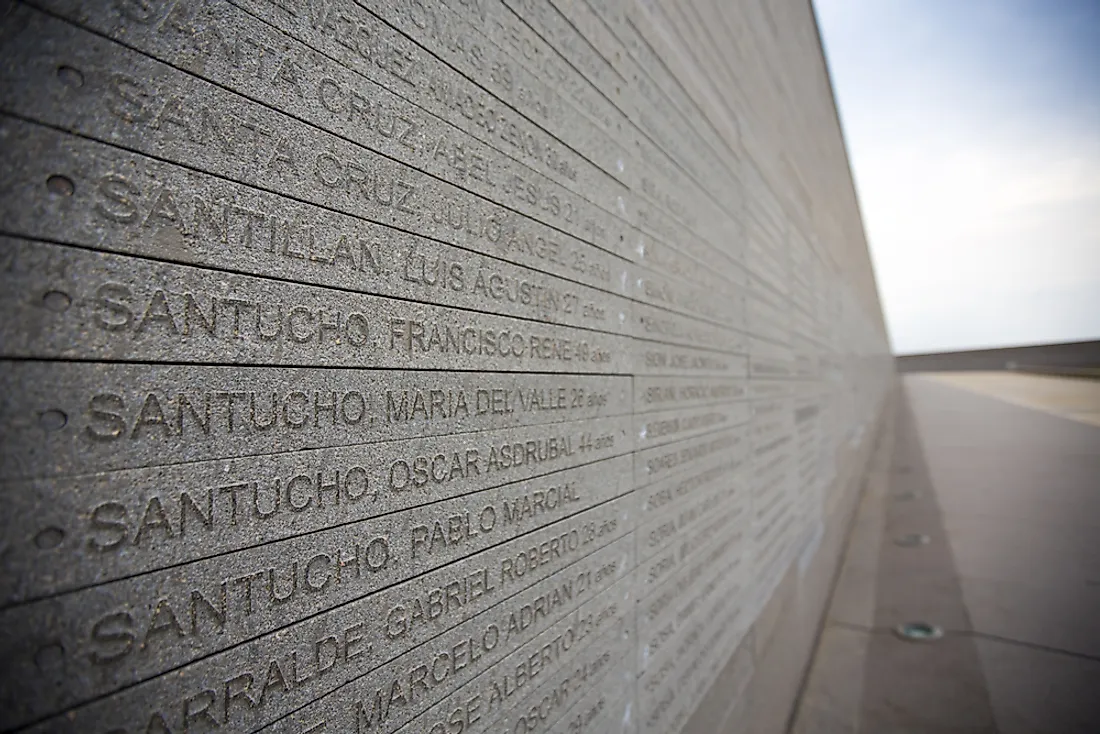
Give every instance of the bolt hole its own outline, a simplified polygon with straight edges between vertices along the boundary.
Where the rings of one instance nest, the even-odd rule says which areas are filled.
[[[912,533],[903,535],[895,538],[894,543],[899,546],[904,547],[917,547],[926,545],[931,541],[928,535]]]
[[[54,409],[50,409],[40,413],[39,418],[40,426],[47,431],[57,431],[64,427],[67,423],[67,416],[64,412]]]
[[[69,87],[78,88],[84,86],[84,75],[77,69],[67,65],[60,65],[57,70],[57,76],[62,83]]]
[[[46,550],[52,549],[58,547],[64,539],[64,531],[60,528],[51,526],[43,529],[35,536],[34,543],[39,549]]]
[[[898,625],[894,630],[896,635],[905,641],[920,642],[934,641],[942,638],[944,633],[941,627],[924,622],[909,622]]]
[[[44,645],[37,650],[34,657],[36,666],[41,670],[45,671],[60,667],[64,658],[64,647],[58,642],[52,642]]]
[[[59,313],[66,311],[72,305],[72,300],[69,295],[60,291],[52,290],[45,293],[42,298],[43,304],[49,310]]]
[[[72,196],[75,190],[75,186],[72,180],[64,176],[58,175],[52,175],[47,178],[46,185],[50,192],[62,196]]]

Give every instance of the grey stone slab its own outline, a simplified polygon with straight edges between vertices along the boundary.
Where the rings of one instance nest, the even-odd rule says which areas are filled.
[[[100,471],[360,444],[368,442],[628,414],[630,402],[629,377],[568,377],[555,375],[317,369],[297,368],[1,362],[0,384],[7,399],[0,412],[0,474],[4,479],[72,475]]]
[[[658,342],[635,340],[632,342],[634,374],[645,376],[657,375],[674,376],[686,376],[691,375],[729,377],[745,377],[749,372],[749,358],[745,356],[696,348],[662,344]]]
[[[617,469],[612,465],[590,465],[406,511],[299,536],[14,607],[0,613],[0,648],[8,682],[2,702],[5,709],[20,710],[29,720],[45,716],[314,615],[527,533],[530,550],[491,553],[485,562],[499,569],[479,580],[485,585],[496,583],[504,589],[538,565],[560,559],[566,562],[598,549],[630,528],[631,497],[621,497],[628,481],[607,481],[607,475]],[[520,509],[533,491],[576,491],[579,500],[547,510],[524,512]],[[37,662],[50,647],[64,650],[62,664],[48,673]],[[556,521],[558,529],[554,534],[529,534]],[[41,691],[57,691],[61,696],[35,694]]]
[[[603,671],[598,669],[599,660],[592,663],[585,679],[583,673],[576,674],[582,681],[584,696],[579,700],[547,730],[549,734],[580,734],[584,732],[600,732],[606,734],[629,732],[633,731],[631,713],[634,688],[634,674],[631,654],[625,653],[616,661],[609,655]],[[592,679],[602,672],[603,676],[597,680]]]
[[[746,596],[747,569],[743,559],[733,550],[724,555],[725,563],[719,564],[682,591],[682,596],[667,607],[658,619],[638,629],[637,674],[640,691],[650,694],[657,690],[680,662],[684,652],[676,648],[691,636],[691,630],[713,619],[716,606],[728,604],[730,599],[743,604]]]
[[[456,720],[462,720],[465,734],[487,731],[512,731],[515,725],[526,731],[542,730],[563,713],[562,709],[574,700],[588,680],[574,676],[575,670],[588,671],[598,664],[601,669],[606,668],[608,659],[615,651],[632,649],[634,641],[628,620],[633,611],[632,578],[627,576],[584,606],[575,618],[565,618],[530,641],[514,650],[505,658],[409,722],[398,731],[402,734],[445,729]],[[548,692],[557,692],[557,700],[542,702]]]
[[[593,93],[592,81],[579,74],[572,54],[561,55],[536,34],[520,19],[506,9],[503,3],[488,1],[474,5],[473,15],[480,21],[479,28],[502,49],[535,74],[552,80],[555,87],[566,90],[574,99],[578,107],[605,130],[618,138],[631,128],[625,117],[617,108],[624,105],[612,106],[608,99],[618,103],[624,96],[625,84],[613,83],[605,91],[605,96]],[[641,179],[646,175],[635,170],[637,164],[626,163],[625,177],[631,182],[631,188],[646,190],[652,194],[653,187]],[[455,13],[471,8],[450,4]],[[711,241],[714,231],[708,228],[706,239]],[[548,17],[553,11],[548,5],[544,10]],[[630,148],[629,135],[625,147]],[[642,213],[637,215],[641,222]]]
[[[397,95],[230,4],[211,0],[190,0],[172,5],[169,20],[150,14],[144,22],[135,22],[134,14],[102,3],[67,0],[39,0],[38,4],[143,53],[364,146],[613,252],[619,248],[627,225],[575,193]],[[280,59],[268,68],[263,57]]]
[[[764,562],[757,563],[753,581],[749,588],[749,603],[750,617],[758,618],[762,611],[775,597],[776,591],[788,572],[794,568],[794,561],[797,554],[797,548],[790,542],[784,545],[778,545],[780,552],[775,553]]]
[[[756,671],[751,656],[751,638],[746,630],[746,621],[738,616],[737,610],[733,610],[728,618],[729,622],[723,630],[711,630],[710,636],[704,641],[704,657],[699,666],[702,672],[696,675],[692,686],[685,691],[684,702],[673,718],[673,730],[696,731],[692,726],[706,698],[710,698],[719,706],[723,716],[723,722],[728,722],[739,702],[744,700],[747,686]],[[718,731],[728,731],[724,726]],[[714,726],[709,722],[704,726]],[[729,679],[725,674],[729,670]]]
[[[623,373],[628,371],[628,340],[620,336],[399,300],[112,255],[32,241],[0,238],[0,255],[9,265],[0,278],[0,305],[16,322],[3,328],[2,356],[20,358],[303,366]]]
[[[730,507],[725,507],[716,511],[696,528],[695,533],[669,545],[639,563],[638,571],[639,597],[646,599],[659,594],[670,579],[691,577],[685,571],[699,557],[711,559],[715,548],[724,548],[723,553],[727,552],[730,546],[743,546],[748,539],[748,519],[744,502]],[[726,562],[733,563],[735,558],[741,558],[736,549],[731,556],[725,558]]]
[[[19,5],[21,30],[4,38],[3,51],[19,61],[4,68],[0,109],[241,182],[247,183],[454,244],[494,251],[506,257],[508,251],[551,251],[584,282],[597,286],[610,284],[619,260],[603,250],[367,149],[85,31]],[[79,87],[68,87],[55,73],[60,66],[76,69],[83,79]]]
[[[703,702],[691,715],[692,719],[701,718],[706,722],[703,728],[721,732],[736,731],[731,725],[731,717],[736,715],[736,707],[745,701],[745,692],[755,672],[752,650],[751,638],[746,635],[736,643],[734,651],[726,659],[721,659],[721,651],[715,656],[721,660],[714,665],[715,675]],[[692,729],[690,722],[687,726],[687,731],[697,731]]]
[[[461,496],[516,480],[534,481],[543,475],[561,478],[562,483],[533,491],[509,506],[513,515],[544,514],[583,503],[579,485],[569,485],[564,470],[618,456],[612,463],[593,464],[604,471],[631,473],[628,418],[613,418],[377,443],[365,452],[361,446],[298,451],[263,456],[114,471],[64,478],[0,482],[0,497],[8,509],[0,523],[0,533],[7,541],[0,607],[137,574]]]
[[[472,5],[456,0],[441,0],[454,11],[470,19],[486,38],[538,78],[546,81],[553,90],[563,96],[568,95],[579,110],[606,131],[616,133],[628,143],[630,139],[623,134],[623,127],[628,124],[626,116],[615,106],[615,101],[629,92],[625,84],[613,84],[602,92],[588,75],[577,69],[575,60],[564,56],[531,29],[527,21],[515,14],[501,0],[481,0]]]
[[[631,334],[636,338],[722,351],[733,354],[748,354],[748,344],[744,333],[735,328],[729,328],[640,303],[634,303],[629,311]],[[726,322],[739,323],[738,300],[723,301],[716,299],[715,305],[720,308],[725,305]]]
[[[705,492],[713,486],[723,484],[741,485],[747,495],[749,491],[743,469],[745,462],[744,457],[726,455],[719,453],[702,460],[688,472],[667,477],[635,490],[638,500],[638,527],[662,521],[667,521],[677,516],[683,506],[692,501],[694,497]]]
[[[674,507],[669,506],[664,515],[644,524],[639,522],[635,532],[638,542],[638,559],[640,563],[672,546],[690,540],[696,528],[707,526],[716,515],[740,504],[742,513],[748,514],[748,493],[742,479],[728,476],[690,497],[692,501],[685,501]]]
[[[699,688],[712,680],[713,670],[707,664],[717,657],[716,650],[728,654],[728,642],[720,647],[719,642],[740,638],[748,624],[740,620],[745,611],[735,598],[719,596],[711,608],[709,618],[697,620],[673,651],[672,656],[676,663],[675,667],[662,676],[662,684],[647,692],[642,684],[638,690],[638,704],[640,731],[658,732],[678,731],[678,727],[693,709],[699,698]]]
[[[670,276],[690,284],[695,284],[716,293],[726,292],[731,284],[738,285],[737,277],[744,279],[744,272],[732,270],[720,275],[714,271],[713,266],[692,258],[659,239],[635,229],[628,242],[634,251],[632,258],[645,267],[651,275]]]
[[[630,131],[616,129],[614,136],[563,99],[546,75],[533,73],[485,36],[490,29],[478,29],[476,18],[456,14],[440,2],[416,3],[411,0],[392,0],[369,7],[371,11],[444,61],[468,76],[570,146],[612,176],[621,176],[629,155],[623,138]]]
[[[699,8],[667,4],[653,11],[657,23],[663,21],[678,39],[696,67],[710,69],[712,86],[732,91],[738,89],[736,74],[726,61],[725,54],[715,44],[713,33],[701,16]],[[735,93],[722,96],[716,95],[713,99],[720,108],[714,111],[727,120],[737,120],[735,109],[739,100]],[[730,141],[719,138],[715,147],[723,150],[738,141],[739,136]]]
[[[634,120],[639,126],[635,153],[637,162],[632,170],[631,188],[639,194],[636,220],[639,226],[653,226],[661,216],[654,206],[667,215],[671,228],[652,229],[654,234],[665,235],[670,244],[686,244],[690,247],[712,252],[720,262],[739,262],[743,257],[743,229],[740,219],[737,188],[730,189],[730,198],[714,197],[685,166],[675,149],[680,148],[682,127],[659,119],[659,114],[653,115],[650,107],[639,105],[632,110]],[[632,73],[631,79],[641,90],[645,85],[640,74]],[[651,215],[646,222],[643,218],[643,210]]]
[[[748,382],[749,395],[753,400],[772,401],[793,397],[796,386],[793,382],[786,380],[758,378]]]
[[[735,171],[739,154],[741,119],[735,108],[743,104],[740,92],[741,80],[713,56],[707,55],[711,29],[690,22],[698,19],[698,8],[685,8],[649,3],[626,8],[625,13],[629,20],[626,37],[633,39],[631,49],[639,59],[649,62],[647,69],[653,73],[655,81],[664,81],[663,90],[675,102],[674,109],[680,109],[683,118],[694,123],[696,148],[704,161],[709,150],[728,168]],[[684,72],[691,67],[706,69],[707,75]],[[662,33],[652,32],[655,27]]]
[[[704,406],[709,404],[744,398],[747,394],[748,384],[746,380],[663,377],[636,377],[633,382],[634,388],[634,412],[639,413],[680,408]]]
[[[624,537],[570,563],[553,562],[532,569],[522,582],[509,589],[478,584],[478,576],[496,572],[484,556],[521,547],[530,540],[523,537],[490,551],[468,557],[465,565],[453,564],[260,637],[247,644],[214,655],[50,719],[30,731],[73,732],[164,726],[170,730],[183,728],[184,722],[209,721],[204,710],[223,724],[246,730],[269,723],[322,696],[364,681],[364,676],[376,672],[365,684],[388,682],[401,671],[403,692],[409,684],[409,660],[444,658],[449,668],[441,683],[451,676],[467,677],[484,669],[561,618],[574,617],[593,598],[629,574],[632,567],[632,539]],[[260,697],[273,664],[286,683]],[[477,649],[490,640],[492,649]]]
[[[796,369],[790,347],[750,336],[749,340],[749,375],[755,378],[768,379],[781,379],[793,377]]]
[[[662,242],[683,254],[703,263],[709,264],[715,272],[734,284],[744,281],[746,272],[741,264],[741,245],[740,228],[737,223],[723,224],[724,231],[721,236],[711,236],[705,239],[685,230],[683,225],[653,206],[639,201],[636,205],[637,222],[639,230],[649,234],[654,240]]]
[[[633,95],[625,79],[608,59],[597,51],[569,20],[554,4],[536,2],[532,0],[504,0],[503,4],[511,10],[511,16],[505,16],[505,32],[516,20],[526,24],[569,64],[576,68],[585,81],[599,91],[621,111],[627,111],[632,105]],[[537,62],[537,55],[529,53],[533,60]]]
[[[633,111],[639,131],[635,153],[637,163],[631,171],[631,188],[642,195],[635,201],[637,222],[641,224],[644,214],[651,214],[646,226],[652,233],[674,239],[668,244],[687,242],[689,246],[702,247],[717,254],[716,263],[737,262],[743,259],[744,241],[738,208],[716,200],[676,159],[675,149],[679,146],[676,128],[670,131],[663,122],[656,120],[649,109],[639,106]],[[641,74],[634,74],[631,78],[639,91],[645,87]],[[672,219],[659,229],[653,229],[663,215]],[[688,231],[695,236],[682,239]]]
[[[751,502],[751,511],[754,542],[759,552],[763,553],[774,537],[781,532],[789,516],[795,513],[795,500],[790,489],[790,473],[786,472],[777,475],[776,479],[766,482],[760,487],[753,486]]]
[[[574,708],[591,702],[592,692],[604,690],[617,698],[630,683],[629,677],[623,669],[630,658],[630,651],[634,641],[627,624],[611,628],[600,638],[595,640],[586,647],[574,662],[545,684],[544,690],[534,691],[512,711],[507,712],[494,725],[496,731],[556,732],[566,730]]]
[[[743,429],[735,428],[719,431],[661,446],[656,446],[634,454],[634,472],[635,486],[639,488],[673,475],[692,470],[711,457],[719,455],[727,457],[736,456],[745,449],[747,438]]]
[[[0,188],[10,205],[0,212],[0,221],[9,233],[92,248],[359,292],[404,298],[614,332],[627,329],[620,315],[630,303],[569,279],[574,273],[559,260],[560,251],[538,248],[511,258],[535,267],[526,267],[210,175],[0,115],[0,157],[9,173]],[[54,176],[62,176],[73,185],[70,195],[52,195],[46,183]],[[630,282],[621,280],[607,288],[626,287]]]
[[[764,249],[756,235],[750,235],[745,267],[749,277],[747,283],[748,291],[755,296],[766,299],[785,300],[790,299],[791,277],[787,268]]]
[[[684,120],[691,120],[701,112],[714,124],[736,131],[740,130],[737,122],[714,115],[715,105],[700,91],[705,83],[701,78],[684,71],[684,51],[671,48],[662,32],[661,23],[651,17],[649,10],[630,4],[624,6],[624,15],[629,16],[629,22],[624,22],[615,31],[640,66],[661,89],[666,94],[679,101]],[[689,166],[701,184],[713,191],[737,190],[737,178],[730,172],[737,164],[728,151],[724,151],[720,145],[709,145],[695,136],[686,133],[687,124],[681,123],[678,127],[676,160],[682,165]],[[665,146],[669,137],[666,135],[660,141]]]
[[[321,14],[292,4],[278,4],[255,0],[233,0],[234,4],[285,33],[457,127],[541,173],[578,192],[608,212],[617,212],[617,198],[624,193],[620,183],[561,141],[474,82],[481,77],[468,78],[413,41],[352,0],[332,0]],[[495,76],[488,74],[489,80],[506,84],[499,67]]]
[[[686,559],[680,564],[680,572],[667,578],[649,590],[639,590],[637,623],[639,635],[646,635],[657,627],[662,617],[669,615],[669,610],[693,588],[697,587],[728,566],[745,565],[749,560],[750,549],[746,523],[734,512],[729,515],[735,521],[724,529],[712,525],[707,529],[709,537],[701,544],[693,544],[687,549],[697,553],[695,557]],[[644,583],[644,578],[639,578],[639,584]]]
[[[745,329],[754,336],[759,336],[782,343],[790,343],[790,337],[792,330],[789,309],[785,310],[776,303],[751,292],[745,299],[746,307]]]
[[[781,386],[774,392],[767,392],[754,390],[754,399],[752,403],[752,413],[753,435],[760,436],[777,430],[786,433],[793,431],[794,425],[794,404],[793,399],[794,385]],[[754,389],[759,383],[754,382]]]
[[[638,623],[639,636],[647,639],[659,633],[671,613],[671,607],[722,569],[749,574],[752,569],[750,526],[744,502],[731,507],[719,510],[697,527],[694,534],[640,562],[638,569],[638,596],[640,601]],[[650,647],[639,648],[639,665],[643,667],[654,649]]]
[[[297,732],[321,722],[337,731],[353,730],[356,723],[365,720],[379,723],[381,730],[394,732],[420,712],[415,709],[429,706],[475,676],[510,650],[502,650],[498,655],[484,656],[482,665],[470,664],[437,685],[431,685],[419,701],[415,696],[402,700],[388,697],[395,681],[403,685],[409,671],[416,670],[417,663],[430,665],[432,660],[440,654],[436,651],[447,651],[453,649],[455,630],[439,637],[424,647],[423,654],[413,654],[393,665],[363,677],[317,700],[286,718],[264,728],[264,732]],[[593,601],[589,607],[578,611],[576,627],[594,629],[592,621],[611,616],[620,608],[619,598],[605,596],[598,602]],[[618,578],[608,574],[605,578],[608,586]]]
[[[619,131],[630,126],[616,109],[603,107],[604,100],[591,97],[587,86],[592,80],[570,85],[575,78],[576,55],[591,59],[584,68],[603,69],[608,65],[593,54],[585,54],[586,48],[570,25],[548,4],[527,8],[526,21],[536,16],[544,20],[543,27],[552,26],[559,37],[569,35],[569,54],[561,49],[563,56],[559,58],[534,36],[523,22],[505,10],[501,2],[478,3],[477,10],[488,29],[488,33],[501,46],[509,49],[522,63],[571,87],[581,108],[590,111],[595,119],[602,119],[605,129]],[[660,177],[646,171],[646,166],[636,163],[626,165],[626,175],[633,189],[641,191],[697,228],[697,217],[687,214],[687,210],[671,187],[661,182]],[[629,105],[629,99],[622,94],[624,84],[615,79],[608,81],[604,91],[607,98],[615,100],[619,109]],[[637,207],[637,219],[653,232],[655,212],[649,212],[646,204],[628,198],[627,208]],[[704,227],[705,234],[702,241],[688,245],[697,252],[715,252],[707,248],[706,241],[715,241],[713,227]],[[684,234],[659,225],[657,230],[666,240],[683,241]]]
[[[752,436],[753,447],[750,453],[752,461],[751,475],[755,484],[785,474],[791,473],[795,467],[795,448],[793,444],[793,434],[775,430],[764,433],[758,433]]]
[[[734,330],[743,330],[744,324],[743,296],[729,290],[730,286],[716,285],[709,289],[688,284],[676,279],[653,274],[642,267],[626,267],[631,295],[635,300],[690,316],[701,318],[724,325]]]
[[[743,402],[721,404],[643,414],[634,418],[635,444],[638,450],[642,450],[714,431],[748,424],[750,419],[748,403]]]
[[[0,201],[0,499],[9,510],[0,519],[0,663],[2,727],[37,732],[465,732],[710,734],[728,727],[771,733],[789,706],[889,390],[891,364],[843,145],[809,7],[579,0],[158,0],[104,4],[87,0],[28,0],[0,13]],[[955,591],[973,595],[988,627],[1028,635],[1051,620],[991,583],[1005,565],[972,547]],[[1090,639],[1085,629],[1065,625],[1039,641]],[[907,520],[926,522],[931,509],[919,502]],[[975,490],[954,508],[974,511]]]

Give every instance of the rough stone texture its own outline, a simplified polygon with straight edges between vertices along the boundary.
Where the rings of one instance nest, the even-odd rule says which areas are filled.
[[[653,732],[778,732],[789,717],[884,412],[893,367],[814,17],[808,3],[626,0],[34,0],[0,3],[0,452],[0,730],[46,732]]]

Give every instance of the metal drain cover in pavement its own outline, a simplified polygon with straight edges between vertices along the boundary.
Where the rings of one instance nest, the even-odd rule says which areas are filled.
[[[938,626],[922,622],[910,622],[898,625],[894,630],[898,637],[906,641],[919,642],[933,641],[942,638],[943,634],[943,629]]]

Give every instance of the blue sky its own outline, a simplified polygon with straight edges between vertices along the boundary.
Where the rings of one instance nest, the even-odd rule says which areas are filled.
[[[1100,0],[814,0],[854,171],[865,224],[894,351],[904,353],[1100,338]]]

